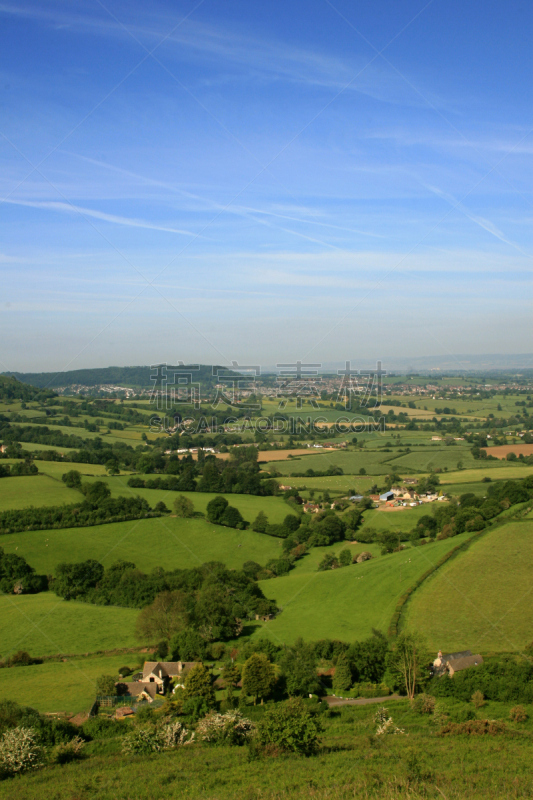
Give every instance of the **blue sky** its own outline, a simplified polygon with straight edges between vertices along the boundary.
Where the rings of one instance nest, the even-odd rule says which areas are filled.
[[[0,244],[1,293],[0,306],[1,370],[60,370],[94,366],[184,361],[274,364],[298,359],[319,362],[410,356],[531,352],[532,72],[532,8],[528,3],[456,0],[364,2],[317,0],[144,3],[89,0],[28,3],[1,1]]]

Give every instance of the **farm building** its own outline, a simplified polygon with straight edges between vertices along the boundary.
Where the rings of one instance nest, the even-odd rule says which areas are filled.
[[[316,504],[311,503],[307,503],[303,505],[303,511],[306,513],[319,513],[320,509],[320,506]]]
[[[363,496],[358,494],[357,495],[353,495],[349,497],[349,500],[353,502],[358,502],[362,500],[363,498]]]
[[[483,657],[479,654],[473,655],[470,650],[453,653],[444,654],[440,650],[433,664],[433,670],[435,675],[443,675],[448,674],[451,678],[457,672],[475,666],[483,664]]]
[[[379,498],[380,501],[388,501],[393,500],[395,495],[394,495],[393,491],[389,491],[380,495]]]

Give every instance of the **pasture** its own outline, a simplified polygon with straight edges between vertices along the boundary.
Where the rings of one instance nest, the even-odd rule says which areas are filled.
[[[0,538],[0,544],[6,552],[16,552],[25,558],[41,574],[54,574],[56,565],[62,562],[76,562],[92,558],[107,566],[121,559],[133,562],[145,573],[159,566],[166,569],[191,568],[213,560],[224,563],[230,568],[240,568],[245,561],[254,560],[262,564],[281,554],[281,539],[249,531],[241,531],[214,525],[198,518],[189,520],[172,517],[161,517],[100,525],[88,527],[42,531],[27,531]]]
[[[390,511],[384,510],[382,506],[377,509],[369,509],[364,512],[364,522],[360,529],[362,531],[368,528],[373,528],[379,531],[390,530],[395,531],[408,532],[415,528],[420,518],[426,515],[432,516],[435,503],[429,503],[411,507],[402,507]],[[354,537],[357,538],[357,532]]]
[[[275,469],[283,475],[288,475],[295,472],[304,472],[308,469],[325,472],[332,466],[341,467],[346,475],[357,475],[363,467],[368,475],[387,475],[391,469],[387,461],[396,458],[398,454],[394,451],[389,453],[378,450],[372,450],[364,448],[359,450],[327,452],[319,453],[300,459],[292,459],[282,462],[273,462]]]
[[[348,642],[370,636],[373,627],[386,632],[399,596],[422,574],[447,552],[466,538],[467,533],[453,538],[379,557],[363,563],[324,572],[304,572],[302,568],[284,576],[260,584],[266,596],[276,601],[283,610],[274,620],[261,624],[254,633],[255,637],[267,636],[278,643],[290,643],[300,636],[305,639],[336,638]],[[323,552],[340,550],[345,546],[341,543],[329,548],[319,548]],[[367,545],[360,545],[362,551]]]
[[[81,473],[82,479],[86,476],[102,476],[107,477],[107,471],[104,465],[96,464],[75,463],[55,461],[37,460],[33,462],[41,474],[47,475],[60,481],[63,474],[71,470],[76,470]],[[21,463],[21,459],[4,459],[1,463]],[[130,475],[129,471],[121,471],[121,474],[125,474]]]
[[[500,651],[521,651],[533,638],[531,615],[533,591],[533,519],[507,523],[489,531],[462,553],[443,566],[416,591],[406,608],[402,628],[419,631],[425,636],[431,648],[445,651],[469,649],[473,652]],[[455,542],[459,537],[449,540]]]
[[[20,509],[32,506],[52,506],[79,502],[83,499],[81,494],[77,491],[66,487],[61,480],[45,475],[38,475],[6,477],[0,479],[0,511],[11,509]]]
[[[111,656],[99,656],[87,658],[76,658],[58,662],[50,661],[37,665],[0,670],[0,699],[13,699],[21,705],[29,705],[43,713],[52,712],[73,712],[88,711],[96,696],[96,681],[103,674],[117,675],[118,669],[124,665],[135,666],[143,662],[144,657],[134,654],[124,654]]]
[[[128,476],[118,476],[108,477],[104,480],[110,488],[112,497],[139,495],[147,500],[153,508],[159,501],[163,501],[171,510],[174,501],[179,495],[183,495],[192,501],[197,512],[206,513],[207,505],[214,497],[223,496],[228,500],[229,504],[238,508],[245,520],[251,524],[261,509],[267,514],[270,523],[281,523],[287,514],[294,513],[282,497],[269,496],[265,497],[243,494],[222,494],[202,492],[180,492],[157,489],[134,488],[127,485]],[[141,476],[147,480],[157,476],[151,475]],[[101,480],[100,476],[95,476],[94,480]],[[94,479],[89,476],[87,483]]]
[[[33,656],[65,654],[74,654],[133,647],[139,644],[134,635],[135,622],[139,612],[135,609],[92,605],[80,602],[63,600],[51,592],[44,592],[37,595],[4,595],[0,597],[0,628],[1,656],[4,659],[17,650],[26,650]]]
[[[456,471],[449,471],[439,475],[441,484],[445,485],[449,483],[455,484],[477,482],[483,477],[488,476],[492,481],[499,480],[510,480],[521,479],[533,474],[533,466],[523,465],[508,462],[500,463],[480,461],[476,463],[480,465],[478,469],[467,469]],[[483,468],[488,466],[488,470]]]

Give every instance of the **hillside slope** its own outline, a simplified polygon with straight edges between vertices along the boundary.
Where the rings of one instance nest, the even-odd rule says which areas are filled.
[[[474,652],[523,650],[524,646],[533,640],[533,625],[531,611],[533,596],[533,519],[509,523],[490,531],[478,540],[466,551],[443,566],[416,591],[406,609],[402,627],[423,632],[432,650],[454,650],[470,649]]]

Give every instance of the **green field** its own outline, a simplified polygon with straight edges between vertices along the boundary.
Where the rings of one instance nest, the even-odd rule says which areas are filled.
[[[500,651],[520,651],[533,640],[532,604],[533,600],[533,521],[523,520],[509,523],[490,531],[473,544],[468,550],[446,564],[416,591],[406,610],[403,626],[423,632],[433,649],[452,650],[469,649],[473,652]]]
[[[73,469],[78,471],[82,476],[82,480],[86,476],[102,476],[107,477],[107,471],[104,465],[96,464],[74,463],[69,463],[54,461],[36,460],[33,462],[38,469],[40,474],[44,474],[60,480],[63,474]],[[22,459],[6,459],[1,463],[20,463]],[[120,471],[129,476],[130,472]]]
[[[96,696],[96,680],[103,674],[116,675],[120,667],[124,665],[135,666],[142,662],[143,657],[135,654],[95,657],[79,659],[69,659],[64,662],[45,662],[39,665],[0,670],[0,699],[11,699],[22,705],[28,705],[44,713],[63,711],[75,713],[82,711],[88,711]]]
[[[478,461],[479,468],[475,469],[467,469],[459,471],[451,471],[439,475],[441,484],[454,483],[461,483],[476,482],[480,480],[481,474],[489,476],[492,481],[497,480],[509,480],[522,479],[533,473],[533,467],[528,465],[518,466],[509,462],[492,462]]]
[[[108,444],[124,443],[129,444],[134,447],[142,443],[141,438],[141,429],[137,430],[131,430],[115,431],[107,433],[107,425],[101,426],[101,431],[89,431],[82,427],[50,425],[48,430],[62,432],[63,434],[77,436],[83,439],[94,439],[98,437],[103,439]],[[65,452],[69,449],[59,445],[42,445],[36,445],[34,449],[55,449],[61,452]],[[36,429],[47,427],[37,423],[25,422],[23,426],[30,426]],[[25,449],[32,449],[29,445],[33,443],[26,443],[23,437],[19,440]],[[22,423],[13,423],[13,427],[16,428]]]
[[[133,647],[139,644],[134,635],[135,622],[139,612],[135,609],[112,607],[102,607],[74,601],[65,601],[51,592],[36,595],[0,596],[0,638],[2,659],[19,650],[26,650],[33,656],[64,654],[76,654],[129,647]]]
[[[127,485],[128,477],[118,476],[106,478],[106,482],[110,489],[112,497],[125,496],[125,497],[138,495],[146,499],[152,507],[162,500],[171,510],[174,501],[178,496],[183,495],[192,501],[197,512],[206,513],[207,504],[216,496],[221,496],[214,493],[192,492],[178,492],[154,489],[132,488]],[[267,514],[270,523],[281,523],[287,515],[293,513],[290,507],[283,498],[270,496],[266,497],[240,494],[223,494],[230,504],[238,508],[245,520],[251,523],[262,509]],[[148,480],[157,476],[149,475],[139,476]],[[94,480],[101,480],[99,476]]]
[[[364,520],[361,530],[368,528],[374,528],[378,530],[396,530],[404,532],[409,532],[417,525],[418,521],[422,516],[426,515],[433,516],[434,503],[416,505],[415,507],[402,507],[397,510],[390,511],[386,511],[381,507],[378,509],[370,509],[364,512]]]
[[[14,476],[0,479],[0,511],[11,509],[20,509],[32,506],[50,506],[74,503],[82,500],[82,495],[77,491],[66,487],[60,480],[44,475],[35,475],[33,476]]]
[[[158,566],[167,569],[195,567],[205,562],[214,560],[224,563],[230,568],[240,568],[245,561],[254,560],[262,564],[281,553],[282,540],[250,531],[240,531],[210,524],[202,519],[183,519],[163,517],[124,522],[113,523],[83,528],[23,532],[0,538],[0,543],[6,552],[16,552],[25,558],[39,573],[53,574],[58,562],[75,562],[93,558],[108,566],[120,559],[134,562],[138,568],[147,572]]]
[[[300,567],[289,574],[260,584],[266,596],[275,600],[283,610],[274,620],[263,624],[255,631],[255,636],[267,635],[275,641],[289,644],[301,635],[304,639],[337,638],[347,642],[370,636],[373,627],[386,632],[399,597],[413,582],[449,550],[469,536],[463,535],[431,544],[376,558],[364,563],[325,572],[307,571],[304,558]],[[341,550],[343,545],[319,549],[323,552]],[[358,545],[359,551],[367,549],[367,545]]]
[[[320,494],[321,491],[327,490],[334,493],[346,494],[354,488],[356,493],[362,494],[367,491],[377,482],[375,477],[371,476],[366,477],[357,475],[345,475],[341,476],[330,476],[311,478],[290,478],[288,481],[284,479],[280,479],[280,483],[293,486],[300,489],[306,488],[307,490],[314,489],[316,494]]]
[[[362,467],[370,475],[387,475],[391,469],[387,461],[396,458],[397,452],[393,451],[388,453],[376,450],[363,449],[361,450],[318,453],[300,458],[288,459],[284,461],[271,462],[276,470],[284,476],[294,472],[304,472],[308,469],[313,469],[317,471],[327,471],[329,467],[334,466],[341,467],[345,474],[357,475]]]

